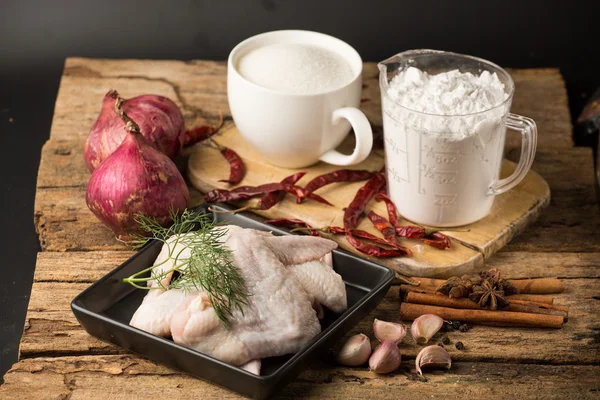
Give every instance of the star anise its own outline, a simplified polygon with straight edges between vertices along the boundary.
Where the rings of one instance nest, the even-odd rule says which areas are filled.
[[[460,298],[467,297],[473,288],[473,284],[471,280],[466,274],[461,277],[453,277],[449,278],[446,282],[437,288],[436,291],[440,292],[447,295],[451,298]]]
[[[500,277],[500,270],[499,272],[497,268],[492,268],[492,269],[485,271],[480,272],[479,275],[482,281],[492,279],[497,281]]]
[[[480,275],[482,281],[487,280],[491,283],[494,288],[498,290],[502,290],[506,296],[511,295],[518,294],[519,292],[517,288],[509,281],[501,277],[501,272],[494,268],[487,271],[481,272]]]
[[[507,280],[502,278],[497,283],[497,288],[504,291],[505,295],[514,295],[519,293],[519,291],[511,282]]]
[[[488,307],[492,310],[505,307],[509,305],[509,301],[505,298],[505,294],[503,290],[497,289],[493,278],[489,278],[482,281],[480,285],[475,285],[473,288],[473,292],[468,296],[471,300],[478,303],[480,307]]]

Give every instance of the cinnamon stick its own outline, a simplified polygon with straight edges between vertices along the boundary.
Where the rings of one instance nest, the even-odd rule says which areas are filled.
[[[402,283],[399,287],[400,295],[402,297],[406,294],[404,293],[412,292],[425,293],[429,293],[433,294],[437,293],[434,287],[420,286],[415,286],[403,284]]]
[[[519,291],[522,294],[543,294],[560,293],[564,291],[564,284],[560,279],[554,278],[534,278],[536,279],[509,280]],[[419,288],[427,287],[432,287],[437,288],[446,282],[446,280],[414,277],[412,279],[420,283]]]
[[[512,300],[508,300],[512,303],[517,304],[522,304],[533,305],[544,308],[566,312],[568,312],[568,307],[559,305],[550,304],[531,301],[519,300],[516,299]]]
[[[427,278],[417,277],[412,277],[412,280],[420,283],[419,288],[428,287],[432,287],[436,288],[440,286],[446,282],[446,280],[440,279]]]
[[[475,302],[467,298],[450,298],[445,295],[413,292],[408,292],[405,297],[405,301],[410,303],[421,304],[462,309],[479,309],[488,310],[481,307]],[[500,311],[523,312],[536,314],[555,315],[564,317],[566,322],[569,314],[564,310],[554,309],[523,301],[518,301],[514,300],[506,307]]]
[[[510,280],[509,280],[519,291],[521,293],[534,294],[538,294],[561,293],[564,291],[564,283],[560,279],[554,278],[536,278],[538,279]]]
[[[508,301],[517,300],[521,300],[530,301],[538,303],[549,304],[553,304],[554,298],[550,296],[539,295],[529,294],[516,294],[518,295],[513,295],[507,296]]]
[[[520,312],[502,311],[475,310],[471,309],[467,310],[403,302],[400,307],[400,317],[404,320],[413,320],[424,314],[434,314],[446,320],[458,320],[462,322],[469,322],[475,324],[499,326],[526,327],[555,328],[562,328],[564,320],[562,316],[538,314]]]
[[[542,295],[522,294],[515,295],[510,295],[505,297],[511,302],[514,300],[522,300],[530,302],[534,302],[540,305],[552,305],[554,301],[554,297]],[[406,297],[406,293],[410,292],[423,293],[435,294],[440,292],[436,292],[436,287],[430,286],[419,286],[405,285],[403,284],[399,286],[399,294],[401,299],[404,299]]]

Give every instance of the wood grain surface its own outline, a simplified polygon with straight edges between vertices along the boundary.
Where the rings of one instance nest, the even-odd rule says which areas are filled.
[[[43,148],[36,195],[35,220],[43,251],[39,253],[31,298],[21,346],[21,359],[5,376],[0,391],[1,399],[26,399],[239,398],[236,394],[131,354],[90,337],[80,328],[69,309],[71,299],[91,283],[127,259],[132,253],[111,235],[85,207],[84,196],[88,174],[82,158],[82,149],[85,138],[98,113],[103,95],[113,87],[127,97],[149,92],[169,96],[182,107],[188,125],[217,121],[218,110],[223,110],[229,123],[226,95],[225,63],[197,61],[102,60],[74,58],[67,60],[58,95],[50,139]],[[563,79],[557,70],[511,70],[517,88],[512,111],[535,118],[540,130],[539,147],[533,169],[546,179],[552,192],[550,204],[537,221],[485,262],[485,268],[498,267],[510,278],[557,276],[565,280],[566,292],[556,296],[556,303],[570,306],[569,321],[562,330],[475,327],[467,333],[452,332],[448,334],[452,341],[462,340],[466,348],[459,351],[448,346],[453,359],[452,370],[426,373],[427,381],[419,381],[414,374],[414,356],[419,348],[408,343],[402,344],[403,362],[401,368],[391,376],[378,376],[363,368],[340,368],[327,357],[313,365],[280,393],[279,398],[371,398],[554,398],[569,399],[598,398],[600,393],[600,215],[594,195],[590,149],[572,148],[570,136],[571,128]],[[394,285],[380,306],[354,329],[371,335],[372,317],[398,321],[398,287]],[[506,157],[514,162],[518,157],[519,137],[511,135],[507,139]],[[369,116],[376,125],[381,123],[378,109],[367,109]],[[367,97],[378,100],[378,88],[369,86],[365,89]],[[191,191],[195,204],[202,198],[197,191]],[[375,71],[375,64],[365,64],[365,71]]]
[[[566,292],[555,296],[555,304],[569,306],[569,321],[562,330],[520,329],[475,326],[468,333],[454,332],[437,334],[432,340],[435,345],[445,334],[454,342],[462,340],[467,349],[461,352],[451,346],[447,347],[455,361],[475,361],[550,362],[554,364],[568,364],[576,360],[581,363],[590,364],[600,363],[600,341],[595,341],[596,335],[595,327],[600,326],[600,301],[591,301],[597,290],[592,280],[569,275],[570,267],[561,266],[562,273],[552,266],[557,260],[555,253],[529,262],[540,268],[537,277],[561,276],[566,282]],[[52,354],[72,355],[128,353],[117,347],[100,341],[86,334],[77,322],[69,307],[70,301],[85,288],[131,256],[132,252],[92,252],[95,256],[91,258],[89,252],[72,252],[66,253],[44,252],[39,254],[25,332],[21,344],[21,356],[26,357],[46,356]],[[399,322],[399,299],[398,286],[394,285],[375,311],[348,334],[364,333],[373,338],[372,323],[374,318]],[[486,266],[501,268],[508,278],[525,278],[522,265],[524,253],[500,253],[504,256],[498,260],[494,256]],[[560,261],[577,266],[581,270],[589,270],[600,274],[600,254],[594,253],[589,258],[579,259],[575,254],[561,254]],[[401,346],[403,356],[414,358],[421,348],[407,338]],[[528,348],[525,353],[522,346]]]

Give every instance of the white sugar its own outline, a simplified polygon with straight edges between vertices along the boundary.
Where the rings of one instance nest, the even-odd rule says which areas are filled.
[[[349,83],[354,76],[351,66],[343,57],[332,51],[316,46],[289,43],[287,44],[275,44],[262,47],[253,50],[241,58],[237,66],[239,73],[248,80],[262,87],[282,92],[298,94],[314,94],[337,89]]]

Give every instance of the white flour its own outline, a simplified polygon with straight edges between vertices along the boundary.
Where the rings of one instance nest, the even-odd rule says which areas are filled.
[[[382,95],[386,161],[390,196],[404,217],[418,223],[435,226],[453,226],[464,225],[481,219],[489,213],[494,197],[488,194],[489,187],[498,178],[504,145],[505,129],[502,120],[511,105],[507,102],[498,108],[508,97],[497,75],[485,71],[478,76],[456,70],[433,75],[429,75],[412,66],[401,72],[390,81],[387,96]]]
[[[429,75],[414,67],[410,67],[392,79],[388,93],[391,98],[401,105],[412,110],[428,114],[445,115],[464,115],[488,110],[504,101],[507,96],[504,90],[504,86],[495,73],[491,74],[487,71],[483,71],[479,76],[454,70],[434,75]]]
[[[311,94],[329,91],[339,88],[350,82],[354,75],[350,64],[340,55],[330,50],[315,46],[290,43],[269,45],[255,49],[242,57],[238,63],[237,68],[241,75],[248,80],[260,86],[282,92],[300,94]]]

